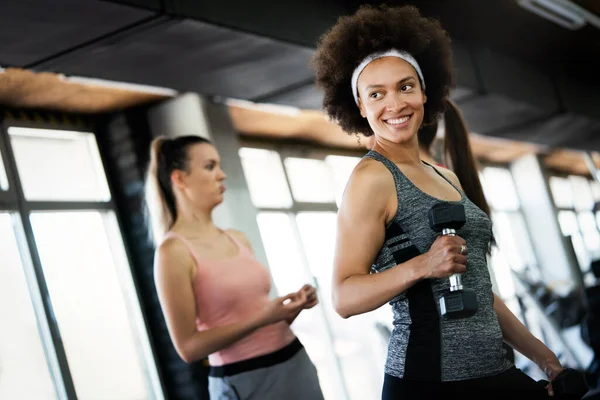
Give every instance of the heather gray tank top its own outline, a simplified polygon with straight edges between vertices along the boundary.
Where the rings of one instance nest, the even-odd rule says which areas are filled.
[[[445,319],[440,316],[439,299],[449,288],[449,278],[423,280],[390,301],[394,315],[394,327],[389,344],[385,373],[399,378],[434,381],[453,381],[471,379],[497,374],[510,368],[512,364],[505,358],[506,352],[503,347],[503,337],[496,313],[493,308],[493,297],[492,286],[487,266],[486,254],[491,236],[491,222],[486,213],[481,210],[435,168],[430,166],[462,195],[459,203],[465,207],[466,223],[456,234],[466,240],[469,251],[466,271],[462,276],[463,286],[474,291],[478,302],[478,311],[471,317],[460,319]],[[410,181],[394,163],[375,151],[371,151],[365,156],[382,162],[393,175],[398,199],[397,213],[386,229],[385,241],[372,267],[373,274],[392,268],[402,268],[401,264],[416,256],[427,252],[439,234],[429,228],[428,213],[433,205],[442,201],[423,192]]]

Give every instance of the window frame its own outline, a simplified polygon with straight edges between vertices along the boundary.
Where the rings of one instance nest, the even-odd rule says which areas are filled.
[[[16,127],[50,130],[77,131],[91,133],[96,137],[95,127],[79,118],[75,125],[59,122],[53,123],[23,120],[14,117],[7,110],[0,108],[0,151],[9,186],[7,191],[0,190],[0,211],[12,214],[15,222],[15,230],[30,296],[32,300],[40,337],[57,397],[61,400],[72,400],[78,398],[58,325],[55,316],[51,298],[45,277],[30,218],[33,213],[43,211],[85,211],[112,212],[123,237],[122,224],[113,197],[114,193],[111,182],[107,178],[110,200],[106,201],[30,201],[26,199],[19,175],[15,156],[10,139],[9,128]],[[156,371],[156,358],[152,348],[149,354],[145,354],[146,360],[149,355],[155,363],[154,371],[143,364],[148,379],[147,386],[151,398],[163,398],[163,389]],[[134,265],[127,244],[123,241],[123,247],[128,265]],[[139,305],[140,292],[135,277],[132,276],[136,299]],[[103,170],[107,170],[106,160],[100,155]],[[149,330],[145,320],[143,328],[149,337]]]
[[[586,266],[579,265],[579,261],[577,258],[577,263],[580,269],[584,283],[587,279],[591,282],[595,282],[598,280],[591,269],[591,262],[593,262],[595,254],[587,246],[584,239],[585,235],[579,220],[579,213],[587,211],[592,212],[596,231],[600,236],[600,226],[598,226],[598,217],[600,214],[600,209],[594,212],[594,209],[588,210],[576,210],[573,192],[573,187],[571,181],[571,190],[573,201],[572,207],[560,207],[556,204],[556,200],[550,186],[550,179],[553,177],[570,180],[570,176],[585,178],[590,185],[594,182],[598,182],[589,174],[584,175],[573,173],[567,173],[551,169],[546,175],[546,179],[547,185],[555,212],[557,220],[560,212],[571,212],[574,214],[577,221],[577,232],[584,241],[585,250],[590,258],[590,265],[585,269]],[[594,204],[600,203],[600,200],[593,199]],[[563,237],[572,240],[572,236],[567,236],[563,235]],[[590,188],[592,197],[594,196],[593,189]],[[562,226],[561,228],[561,235],[562,233]]]

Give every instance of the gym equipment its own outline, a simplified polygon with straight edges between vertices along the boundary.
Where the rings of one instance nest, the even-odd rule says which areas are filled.
[[[581,336],[584,342],[589,345],[594,353],[594,357],[591,363],[587,367],[585,372],[589,386],[596,388],[600,388],[600,286],[586,287],[585,292],[587,303],[587,313],[581,325]],[[599,262],[595,261],[593,264]]]
[[[583,373],[574,369],[566,368],[551,382],[554,393],[554,397],[558,400],[580,400],[589,390],[585,377]],[[549,384],[547,380],[541,380],[537,382],[545,387]]]
[[[462,318],[469,317],[475,314],[478,308],[476,295],[472,290],[464,289],[461,280],[461,274],[454,274],[449,277],[450,283],[450,287],[449,292],[445,293],[440,299],[440,307],[441,315],[446,318]],[[447,202],[443,202],[435,205],[431,208],[428,215],[431,229],[444,235],[456,236],[456,231],[465,224],[466,220],[463,204],[452,204]]]

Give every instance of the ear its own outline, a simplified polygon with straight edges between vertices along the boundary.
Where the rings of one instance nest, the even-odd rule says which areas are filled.
[[[184,175],[183,171],[176,169],[172,171],[171,176],[171,181],[173,186],[178,188],[181,189],[185,186],[184,179]]]
[[[425,92],[423,92],[423,97],[424,101],[423,99],[423,103],[424,105],[427,101],[427,94],[426,96]]]
[[[363,104],[361,99],[359,96],[358,101],[358,105],[360,113],[363,118],[366,118],[366,112],[365,112]]]

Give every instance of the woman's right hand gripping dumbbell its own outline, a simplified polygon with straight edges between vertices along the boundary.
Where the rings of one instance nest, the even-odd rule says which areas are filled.
[[[462,238],[458,236],[440,235],[434,242],[428,252],[421,255],[422,259],[422,267],[426,270],[424,275],[426,279],[433,278],[444,278],[457,273],[464,273],[466,268],[468,249],[466,245],[466,241]]]

